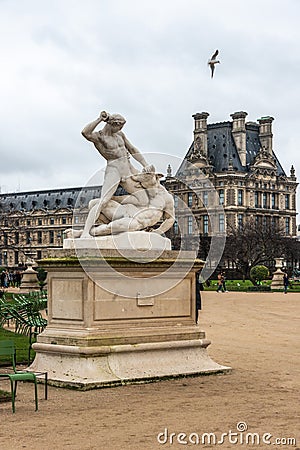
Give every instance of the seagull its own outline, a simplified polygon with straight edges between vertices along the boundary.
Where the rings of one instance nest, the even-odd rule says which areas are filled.
[[[221,62],[218,60],[216,60],[216,58],[219,52],[217,49],[214,54],[213,54],[211,58],[208,62],[209,67],[210,65],[211,71],[211,78],[213,78],[214,71],[215,67],[215,63],[216,64]]]

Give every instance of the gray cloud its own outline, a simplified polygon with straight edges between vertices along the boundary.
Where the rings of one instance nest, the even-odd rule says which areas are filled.
[[[123,114],[127,119],[125,131],[131,141],[144,152],[168,153],[180,157],[184,156],[192,140],[192,113],[205,110],[210,112],[209,122],[229,120],[232,112],[239,110],[249,111],[248,120],[254,120],[265,115],[274,115],[274,148],[287,174],[292,163],[300,176],[300,154],[296,148],[299,141],[300,55],[297,48],[300,36],[298,22],[300,7],[299,1],[254,0],[249,4],[235,0],[213,0],[209,3],[197,0],[136,1],[132,0],[108,2],[95,0],[77,1],[66,0],[49,2],[9,0],[0,2],[0,24],[3,37],[0,41],[1,59],[0,91],[2,103],[0,114],[1,184],[2,190],[31,189],[84,185],[96,168],[103,166],[104,162],[91,145],[82,138],[80,131],[86,123],[97,117],[101,109]],[[221,64],[217,67],[215,78],[211,81],[207,60],[217,47],[220,51]]]

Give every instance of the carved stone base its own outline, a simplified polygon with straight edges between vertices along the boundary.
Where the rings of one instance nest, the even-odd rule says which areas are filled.
[[[24,293],[28,293],[34,291],[40,291],[40,287],[38,282],[37,273],[32,267],[33,263],[29,262],[27,262],[28,267],[23,273],[23,274],[20,287],[20,292],[24,294]]]
[[[278,269],[274,272],[271,284],[271,289],[283,289],[284,285],[284,279],[283,281],[284,273],[281,269]]]
[[[128,383],[145,382],[160,378],[228,372],[231,368],[222,366],[214,362],[208,355],[206,349],[211,341],[204,339],[157,342],[97,347],[84,347],[44,344],[40,343],[34,344],[34,348],[37,353],[37,357],[31,367],[34,370],[48,371],[48,375],[51,384],[61,386],[71,386],[80,389],[90,389],[96,387],[106,387]]]
[[[171,240],[153,232],[136,231],[134,232],[126,232],[114,235],[102,236],[92,238],[74,238],[64,239],[63,244],[63,249],[84,249],[93,248],[104,249],[149,250],[171,250]]]
[[[163,252],[158,258],[143,262],[127,259],[114,250],[107,250],[103,257],[84,257],[86,265],[84,270],[72,250],[60,250],[51,254],[51,258],[40,263],[48,271],[48,327],[38,336],[37,343],[33,345],[36,356],[31,368],[37,371],[47,371],[50,383],[63,386],[71,386],[83,389],[140,381],[149,381],[156,378],[228,371],[230,368],[219,365],[210,359],[205,351],[211,341],[205,340],[205,334],[196,323],[196,285],[195,274],[204,264],[199,260],[190,260],[188,252],[178,266],[170,270],[179,253],[171,251]]]

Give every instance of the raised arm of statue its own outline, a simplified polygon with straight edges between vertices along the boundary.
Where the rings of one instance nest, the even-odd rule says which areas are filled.
[[[97,119],[86,125],[82,131],[82,135],[88,140],[94,143],[98,141],[99,141],[99,137],[98,133],[94,132],[95,128],[103,121],[107,121],[109,117],[108,113],[104,111],[102,111]]]

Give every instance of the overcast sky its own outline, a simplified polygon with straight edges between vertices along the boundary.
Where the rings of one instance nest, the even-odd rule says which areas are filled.
[[[248,112],[247,120],[254,121],[263,116],[273,116],[274,150],[287,174],[292,163],[300,178],[300,50],[300,0],[254,0],[247,2],[236,0],[113,0],[50,0],[0,0],[1,108],[0,126],[1,172],[0,178],[1,192],[9,192],[85,185],[96,170],[104,166],[104,161],[91,144],[81,136],[82,127],[97,117],[101,110],[121,113],[127,120],[124,130],[130,141],[144,153],[154,153],[163,165],[169,161],[176,165],[188,150],[193,138],[193,113],[204,111],[210,112],[209,123],[230,120],[230,113],[243,110]],[[215,78],[211,80],[207,60],[218,47],[221,64],[216,67]],[[161,154],[174,155],[164,159]]]

